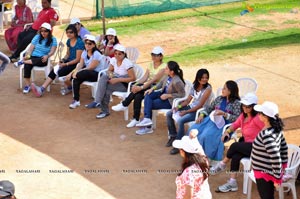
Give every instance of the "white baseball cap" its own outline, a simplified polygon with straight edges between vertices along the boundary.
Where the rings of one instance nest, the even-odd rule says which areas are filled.
[[[203,155],[204,155],[204,152],[202,147],[199,142],[197,137],[192,139],[188,136],[183,136],[181,140],[175,140],[172,144],[173,147],[175,148],[182,149],[186,152],[191,153],[197,153]]]
[[[50,24],[45,22],[45,23],[42,24],[40,28],[44,28],[51,31],[51,25]]]
[[[116,30],[112,28],[108,28],[106,32],[106,35],[111,35],[116,36],[117,35]]]
[[[79,18],[73,18],[70,20],[70,24],[72,24],[81,23]]]
[[[156,54],[157,55],[165,53],[164,52],[164,50],[159,46],[155,46],[157,47],[154,47],[151,53]]]
[[[253,93],[248,93],[241,99],[240,103],[241,103],[248,106],[248,105],[257,104],[258,100],[257,96]]]
[[[114,49],[125,53],[126,49],[125,47],[120,44],[116,44],[114,47]]]
[[[276,119],[275,117],[279,112],[278,106],[274,103],[269,101],[265,101],[262,105],[256,105],[254,106],[254,110],[259,111],[257,112],[261,112],[266,115],[272,118]]]
[[[96,37],[92,35],[88,34],[87,33],[84,37],[84,40],[88,40],[93,41],[96,43]]]

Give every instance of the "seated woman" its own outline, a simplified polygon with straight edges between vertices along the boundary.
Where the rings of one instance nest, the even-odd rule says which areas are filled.
[[[78,63],[79,63],[81,55],[84,49],[84,44],[80,37],[78,35],[77,30],[74,25],[69,25],[66,29],[66,34],[68,38],[67,43],[66,41],[67,46],[67,50],[66,54],[62,60],[60,60],[59,64],[54,67],[49,74],[48,77],[41,87],[37,86],[33,83],[31,84],[31,88],[33,92],[37,97],[41,97],[46,89],[52,82],[56,77],[56,76],[60,77],[68,75],[69,73],[73,71]],[[61,91],[63,95],[64,95],[72,91],[72,87],[66,88],[64,87]]]
[[[212,92],[211,86],[208,82],[209,78],[209,74],[208,70],[204,69],[199,69],[194,80],[192,89],[190,91],[188,98],[182,102],[176,107],[171,110],[166,114],[167,118],[167,122],[169,135],[169,140],[166,145],[168,147],[172,146],[172,143],[175,139],[180,140],[184,135],[184,124],[191,121],[194,121],[196,114],[197,110],[201,108],[207,108],[209,105]],[[177,122],[178,126],[178,131],[176,131],[176,127],[173,118],[173,113],[179,114],[180,118]],[[179,153],[179,151],[177,148],[173,148],[170,152],[171,155]],[[194,101],[190,104],[192,100]]]
[[[33,17],[31,9],[27,6],[26,5],[26,0],[17,0],[17,5],[15,5],[15,14],[11,22],[11,27],[6,30],[4,34],[8,47],[11,52],[13,52],[16,50],[17,46],[17,39],[20,32],[22,32],[26,23],[32,23],[33,21]]]
[[[96,40],[94,36],[92,35],[85,35],[85,49],[82,54],[81,57],[80,61],[77,65],[75,69],[65,78],[73,81],[73,101],[69,106],[69,108],[74,109],[79,106],[80,106],[80,100],[79,102],[80,94],[79,96],[80,89],[80,85],[85,81],[96,82],[98,79],[98,73],[102,70],[104,70],[106,65],[104,57],[99,51],[96,46]]]
[[[105,36],[101,35],[100,38],[100,45],[98,46],[99,50],[104,54],[102,55],[109,56],[110,58],[114,57],[114,46],[120,43],[118,38],[117,35],[116,30],[112,28],[108,28]]]
[[[241,101],[241,108],[242,112],[236,121],[230,125],[230,126],[225,132],[221,139],[223,143],[226,139],[230,138],[230,133],[235,131],[236,129],[241,128],[242,136],[239,140],[239,142],[236,142],[230,145],[225,158],[216,165],[210,169],[211,176],[225,170],[227,164],[231,159],[230,172],[230,178],[227,183],[223,185],[218,187],[217,191],[222,192],[237,191],[238,189],[237,180],[236,182],[237,173],[239,170],[240,160],[245,157],[250,157],[252,148],[252,144],[257,134],[261,131],[264,126],[264,124],[259,118],[257,111],[255,111],[253,107],[256,105],[258,100],[256,95],[252,93],[248,93]]]
[[[187,133],[189,133],[191,129],[196,129],[200,132],[197,136],[200,144],[202,145],[205,153],[211,160],[221,160],[223,156],[224,149],[224,145],[221,139],[223,126],[227,123],[231,123],[235,121],[241,113],[239,91],[237,83],[235,81],[229,80],[225,84],[222,90],[222,95],[217,97],[208,108],[201,112],[201,113],[195,124],[191,126]],[[204,118],[205,115],[210,116]]]
[[[25,94],[29,93],[31,89],[30,84],[31,70],[32,70],[34,66],[38,66],[42,67],[46,66],[50,57],[51,56],[55,53],[57,46],[57,42],[56,38],[52,35],[51,29],[51,25],[48,23],[43,23],[40,28],[38,33],[32,40],[29,48],[26,53],[25,57],[20,61],[16,64],[20,65],[24,63],[24,74],[25,86],[23,90],[24,95]]]
[[[78,34],[79,37],[83,40],[85,35],[90,35],[90,33],[81,23],[80,19],[78,18],[72,18],[70,22],[71,25],[74,25],[77,30]]]
[[[109,103],[112,92],[119,91],[123,92],[127,91],[128,83],[136,80],[134,69],[132,62],[127,58],[125,51],[126,49],[123,45],[118,44],[114,46],[115,52],[114,51],[115,56],[110,61],[110,65],[108,69],[107,73],[102,74],[98,82],[98,86],[97,88],[95,101],[85,106],[88,107],[99,107],[103,110],[100,113],[96,115],[96,119],[101,119],[109,116]]]
[[[166,66],[163,62],[163,50],[161,47],[157,46],[158,47],[154,47],[151,53],[152,61],[148,67],[143,77],[137,82],[135,84],[131,89],[131,92],[126,99],[119,104],[117,105],[112,107],[112,110],[117,111],[121,111],[127,109],[133,99],[134,101],[134,113],[133,118],[129,124],[127,126],[128,128],[133,127],[139,122],[141,110],[142,101],[144,98],[144,92],[153,85],[157,83],[162,79],[164,75],[164,71]]]
[[[139,123],[135,126],[143,127],[136,131],[136,134],[141,135],[148,134],[153,132],[152,127],[152,110],[163,109],[172,109],[173,100],[176,98],[180,98],[185,96],[185,83],[183,77],[183,72],[180,68],[177,62],[173,61],[169,61],[167,64],[167,67],[165,67],[165,73],[167,76],[155,86],[149,89],[145,92],[144,107],[144,119]],[[153,91],[158,89],[162,89],[161,91],[153,92]]]

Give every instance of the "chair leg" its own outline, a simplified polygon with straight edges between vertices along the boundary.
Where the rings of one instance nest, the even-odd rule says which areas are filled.
[[[127,121],[129,117],[129,112],[127,108],[125,111],[124,109],[124,117],[125,121]]]
[[[153,110],[152,113],[152,120],[153,126],[152,124],[153,129],[156,129],[156,120],[157,114],[157,110]]]
[[[19,73],[19,81],[20,89],[24,88],[23,87],[23,72],[24,66],[22,66],[24,65],[20,66]]]
[[[251,196],[252,192],[251,194],[252,190],[252,181],[248,176],[248,180],[247,193],[247,199],[251,199]]]
[[[279,199],[284,199],[284,197],[283,186],[280,186],[278,192],[279,190]]]

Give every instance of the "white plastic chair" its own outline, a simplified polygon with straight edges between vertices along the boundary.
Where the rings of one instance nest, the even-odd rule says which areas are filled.
[[[133,64],[135,64],[139,56],[139,52],[137,48],[133,47],[126,47],[126,51],[125,51],[128,58]]]
[[[43,67],[39,66],[34,66],[32,70],[32,73],[31,78],[33,82],[35,79],[35,72],[38,71],[44,71],[45,77],[46,78],[47,78],[51,68],[51,60],[49,56],[48,60],[47,65]],[[22,90],[23,86],[23,76],[24,64],[22,64],[19,68],[19,81],[20,87]],[[24,57],[25,54],[28,49],[29,49],[30,45],[30,43],[26,48],[26,49],[21,52],[20,55],[21,58]],[[50,92],[50,84],[47,88],[47,91]]]
[[[2,12],[0,12],[0,29],[2,33],[4,29],[3,24],[3,18],[4,20],[4,24],[7,25],[8,23],[8,15],[12,15],[14,11],[14,6],[16,2],[14,1],[10,2],[6,2],[1,4],[2,8],[1,7]],[[11,9],[9,10],[4,11],[4,10],[6,6],[7,5],[11,5]]]
[[[115,91],[111,94],[114,96],[116,96],[120,98],[122,102],[128,95],[129,95],[131,91],[131,87],[134,82],[136,82],[143,77],[144,72],[142,67],[136,64],[134,64],[134,70],[136,78],[137,79],[133,82],[129,82],[128,87],[126,92]],[[129,116],[129,112],[127,108],[125,111],[124,109],[124,119],[127,120],[128,120]]]
[[[183,100],[187,99],[187,98],[189,94],[190,90],[192,87],[193,86],[191,82],[187,80],[185,80],[185,96],[182,98],[178,98],[173,100],[172,108],[176,106],[177,104],[178,106],[178,102],[177,101]],[[152,118],[153,126],[152,126],[154,130],[156,128],[156,124],[157,116],[158,114],[162,114],[166,115],[166,113],[171,109],[160,109],[156,110],[152,110]]]
[[[255,79],[251,78],[246,78],[247,77],[243,78],[240,78],[235,80],[235,81],[238,85],[240,98],[241,97],[242,97],[246,95],[248,93],[253,92],[251,93],[256,93],[258,86],[258,85]]]
[[[279,192],[279,199],[283,199],[284,197],[284,192],[292,191],[293,199],[297,199],[297,195],[296,190],[295,183],[300,170],[300,148],[297,146],[292,144],[288,144],[288,162],[287,167],[285,170],[285,174],[289,174],[290,178],[283,182],[281,185],[278,190]],[[252,172],[248,173],[248,178],[247,199],[251,199],[252,181],[256,183],[253,170],[250,171]],[[283,188],[287,188],[286,190]]]

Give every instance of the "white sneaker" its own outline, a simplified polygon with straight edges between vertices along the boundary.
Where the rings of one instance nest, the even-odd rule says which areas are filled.
[[[137,124],[136,125],[136,126],[141,127],[149,126],[153,124],[152,120],[149,118],[144,118],[142,121]]]
[[[233,192],[238,191],[238,186],[236,181],[234,182],[230,182],[230,179],[228,182],[218,187],[217,191],[220,192],[226,193],[227,192],[231,191]]]
[[[127,125],[127,126],[125,127],[130,128],[134,127],[140,122],[135,119],[132,119]]]
[[[80,106],[80,101],[73,100],[73,101],[69,106],[70,109],[74,109]]]
[[[123,105],[121,102],[120,104],[113,106],[112,105],[112,110],[117,111],[123,111],[129,108],[124,106]]]
[[[149,134],[153,133],[153,129],[151,128],[143,127],[138,130],[136,132],[137,135],[142,135]]]
[[[220,162],[214,166],[210,168],[210,174],[213,175],[217,174],[225,170],[226,168],[226,164],[222,164],[220,160]]]

